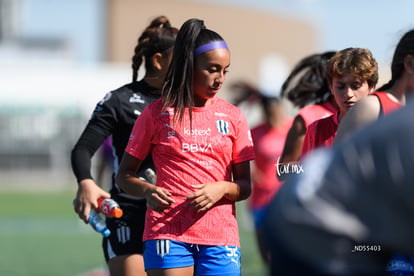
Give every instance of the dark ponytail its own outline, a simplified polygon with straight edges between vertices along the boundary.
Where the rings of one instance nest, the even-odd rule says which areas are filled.
[[[331,95],[327,78],[327,66],[329,59],[337,52],[333,51],[328,51],[323,53],[311,55],[304,58],[297,64],[283,84],[281,90],[281,96],[287,98],[295,106],[300,108],[310,104],[316,104],[324,102],[330,99]]]
[[[132,68],[133,72],[132,81],[136,81],[138,77],[138,71],[144,59],[145,61],[145,68],[146,72],[151,72],[153,69],[151,60],[152,56],[156,53],[163,53],[174,46],[175,39],[178,31],[178,28],[172,27],[167,17],[163,16],[159,16],[154,19],[147,28],[146,28],[138,39],[138,42],[136,46],[134,51],[134,55],[132,59]]]
[[[391,66],[391,80],[376,90],[381,91],[390,89],[394,84],[401,76],[404,70],[404,60],[407,55],[411,55],[414,56],[414,29],[405,33],[398,43],[394,52],[393,58]]]

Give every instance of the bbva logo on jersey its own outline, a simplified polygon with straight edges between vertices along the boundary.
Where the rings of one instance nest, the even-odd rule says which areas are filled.
[[[224,137],[227,134],[229,134],[229,123],[227,121],[221,120],[216,120],[216,125],[219,133],[221,133]]]

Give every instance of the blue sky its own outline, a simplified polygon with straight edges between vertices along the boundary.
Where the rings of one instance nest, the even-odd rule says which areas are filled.
[[[319,50],[339,50],[348,47],[363,47],[371,50],[379,63],[384,63],[389,64],[392,58],[393,52],[398,41],[403,34],[410,29],[414,28],[414,0],[199,0],[197,1],[228,5],[232,5],[272,13],[307,19],[318,29],[321,35]]]

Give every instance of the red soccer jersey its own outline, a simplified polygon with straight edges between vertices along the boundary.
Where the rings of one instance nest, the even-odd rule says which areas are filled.
[[[131,137],[126,152],[142,160],[151,152],[157,172],[157,185],[170,191],[175,201],[170,207],[162,213],[155,212],[149,207],[147,211],[143,240],[162,239],[171,239],[194,244],[217,245],[229,245],[240,246],[238,228],[235,213],[235,202],[226,198],[221,198],[208,212],[198,212],[186,206],[185,197],[196,190],[190,186],[223,180],[232,181],[232,165],[238,163],[254,159],[253,145],[247,121],[240,109],[215,96],[209,106],[192,108],[192,127],[190,127],[189,114],[187,108],[182,124],[173,122],[173,108],[162,111],[162,100],[157,101],[147,107],[137,120],[131,133]]]
[[[381,109],[380,116],[384,116],[404,106],[397,102],[396,102],[390,98],[386,92],[383,92],[377,91],[371,94],[377,96],[378,100],[380,101]]]
[[[336,135],[339,123],[337,118],[338,112],[330,116],[316,121],[308,126],[307,132],[306,132],[302,149],[301,158],[302,158],[309,152],[319,147],[324,146],[330,147],[333,145],[334,139]]]
[[[252,129],[252,135],[255,153],[255,169],[253,181],[252,194],[249,200],[250,207],[254,209],[258,209],[267,205],[271,200],[279,188],[282,182],[278,178],[276,175],[276,168],[277,160],[282,154],[287,134],[292,124],[292,118],[290,117],[285,119],[285,120],[281,126],[277,128],[272,128],[266,123],[260,125]]]
[[[325,103],[309,105],[304,107],[300,109],[297,116],[301,116],[303,119],[305,123],[306,127],[307,127],[312,123],[317,120],[328,117],[329,116],[337,112],[337,108],[329,102],[323,102]]]

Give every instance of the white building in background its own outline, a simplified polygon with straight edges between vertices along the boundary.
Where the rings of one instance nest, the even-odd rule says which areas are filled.
[[[45,183],[50,183],[57,187],[65,186],[70,178],[70,151],[87,121],[94,106],[110,89],[114,89],[128,81],[129,71],[128,65],[111,63],[106,63],[106,2],[99,0],[0,0],[0,188],[4,186],[20,186],[26,189],[32,186],[38,187]]]
[[[88,120],[95,105],[108,92],[129,81],[130,70],[123,65],[104,64],[86,65],[81,66],[67,63],[46,63],[36,64],[28,63],[24,64],[18,63],[0,64],[0,84],[1,88],[0,99],[0,186],[11,183],[23,187],[29,177],[30,181],[53,183],[58,187],[66,186],[67,182],[61,180],[70,179],[71,175],[70,166],[70,151]]]
[[[180,27],[183,22],[189,18],[196,17],[204,19],[207,26],[221,33],[231,47],[232,67],[221,93],[226,98],[231,98],[227,86],[242,80],[267,90],[274,90],[286,74],[285,69],[291,66],[304,56],[314,51],[317,39],[312,23],[290,18],[282,14],[274,14],[232,6],[188,0],[70,0],[0,0],[0,188],[9,184],[26,187],[28,183],[34,184],[51,183],[56,186],[73,185],[74,179],[70,169],[70,151],[89,117],[95,104],[108,92],[130,81],[132,75],[130,64],[137,38],[153,17],[166,14],[174,26]]]

